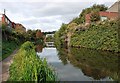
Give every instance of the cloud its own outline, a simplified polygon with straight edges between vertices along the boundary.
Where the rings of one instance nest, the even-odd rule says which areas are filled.
[[[82,10],[83,9],[91,6],[96,3],[103,3],[107,4],[107,6],[111,5],[111,2],[113,2],[113,0],[109,0],[103,1],[105,0],[101,0],[95,1],[97,0],[92,0],[88,2],[85,0],[72,0],[68,1],[62,0],[51,0],[53,1],[47,0],[43,0],[45,1],[39,0],[10,0],[12,1],[6,0],[1,0],[0,7],[0,12],[3,12],[3,9],[6,9],[6,14],[10,19],[11,20],[17,23],[21,23],[22,24],[28,29],[41,29],[43,31],[48,31],[57,30],[59,29],[61,24],[63,23],[67,23],[73,19],[74,18],[78,16]],[[108,1],[112,1],[109,3],[108,5]]]

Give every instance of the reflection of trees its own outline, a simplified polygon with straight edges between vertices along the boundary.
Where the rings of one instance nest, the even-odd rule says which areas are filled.
[[[67,51],[63,48],[59,49],[57,49],[58,51],[58,56],[60,60],[61,60],[64,65],[68,64],[67,63],[67,53],[64,51]]]
[[[118,59],[118,55],[119,54],[105,51],[99,51],[93,50],[82,48],[71,48],[70,51],[66,49],[62,48],[59,48],[58,51],[59,58],[61,59],[61,62],[62,60],[64,64],[66,64],[68,59],[72,65],[73,64],[76,67],[80,68],[84,74],[85,75],[86,75],[95,79],[96,80],[102,79],[108,76],[114,79],[115,80],[119,80],[118,69],[119,71],[118,66],[119,61]]]
[[[84,74],[85,75],[92,77],[97,80],[102,79],[106,77],[107,77],[108,73],[107,71],[102,70],[94,68],[92,68],[88,66],[89,67],[85,66],[87,67],[83,67],[82,70],[82,71]]]
[[[36,45],[36,51],[38,52],[42,52],[43,48],[43,45]]]
[[[72,57],[70,58],[69,59],[72,65],[73,62],[73,65],[78,67],[82,69],[83,73],[88,76],[92,77],[97,80],[102,79],[108,76],[109,76],[114,79],[115,78],[119,79],[117,77],[117,76],[114,77],[112,76],[117,74],[117,75],[119,74],[115,72],[118,72],[118,56],[117,58],[118,54],[117,53],[113,53],[109,52],[101,51],[92,50],[83,48],[78,49],[76,48],[71,48],[71,53],[70,53]],[[75,62],[76,60],[76,64]]]

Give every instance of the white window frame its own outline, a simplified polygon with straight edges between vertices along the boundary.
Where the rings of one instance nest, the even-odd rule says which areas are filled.
[[[109,18],[106,16],[101,16],[101,21],[107,20]]]

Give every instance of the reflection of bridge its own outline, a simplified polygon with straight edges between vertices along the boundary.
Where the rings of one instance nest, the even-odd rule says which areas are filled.
[[[54,42],[45,42],[46,46],[49,47],[54,47]]]

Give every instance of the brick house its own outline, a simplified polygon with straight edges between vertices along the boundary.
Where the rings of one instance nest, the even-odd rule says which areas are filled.
[[[13,24],[13,22],[4,14],[0,14],[0,26],[2,26],[2,24],[3,24],[8,27],[11,28],[15,28],[15,24]]]
[[[11,29],[15,29],[15,31],[20,32],[26,32],[26,28],[21,24],[12,22],[5,14],[0,14],[0,26],[1,28],[3,24],[4,25]]]
[[[118,11],[118,10],[120,6],[119,7],[120,1],[115,2],[107,11],[104,11],[98,12],[100,16],[100,20],[102,21],[107,19],[112,20],[117,19],[119,14]],[[85,16],[86,23],[90,23],[91,21],[91,17],[90,19],[91,14],[92,13],[88,14]]]
[[[16,23],[15,26],[15,31],[18,32],[22,33],[26,32],[26,28],[21,24],[20,23]]]

